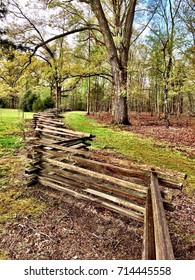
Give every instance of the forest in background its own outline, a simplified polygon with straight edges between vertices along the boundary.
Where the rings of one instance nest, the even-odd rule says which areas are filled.
[[[195,112],[195,66],[195,19],[194,15],[195,5],[194,0],[159,0],[153,1],[139,0],[75,1],[59,1],[55,0],[27,1],[4,0],[0,2],[1,6],[0,49],[0,106],[5,108],[20,108],[26,111],[40,111],[53,106],[65,110],[84,110],[88,113],[106,111],[112,113],[114,124],[129,124],[129,112],[147,112],[163,117],[168,126],[171,113],[179,119],[182,114],[186,114],[187,117],[194,116]]]

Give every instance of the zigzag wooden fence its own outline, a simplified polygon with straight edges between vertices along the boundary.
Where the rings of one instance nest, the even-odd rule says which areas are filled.
[[[35,114],[33,119],[36,136],[32,142],[31,163],[31,167],[26,170],[28,185],[36,183],[62,191],[77,198],[87,200],[110,210],[129,217],[143,223],[144,227],[143,246],[142,259],[174,259],[173,251],[168,228],[164,209],[174,211],[174,205],[163,198],[165,193],[162,188],[182,189],[182,183],[177,182],[186,178],[185,174],[169,171],[163,171],[158,168],[154,169],[146,165],[139,165],[127,160],[123,160],[108,156],[104,156],[88,150],[91,141],[94,136],[90,134],[72,131],[65,128],[63,122],[56,118],[56,113],[52,111],[48,111],[40,114]]]

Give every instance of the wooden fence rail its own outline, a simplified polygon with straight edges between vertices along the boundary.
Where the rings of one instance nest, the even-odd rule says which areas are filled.
[[[163,206],[158,180],[157,174],[155,172],[151,172],[151,183],[148,189],[147,197],[146,202],[146,208],[144,226],[143,250],[142,255],[142,259],[171,260],[175,259],[174,258],[173,250],[171,242],[167,223],[165,213]]]
[[[94,203],[100,206],[131,218],[143,223],[144,227],[142,259],[173,259],[174,257],[171,243],[164,209],[173,211],[175,207],[171,202],[163,198],[165,193],[163,189],[168,188],[181,190],[183,186],[181,182],[186,176],[182,173],[164,170],[145,165],[139,165],[126,160],[119,159],[99,154],[88,150],[93,135],[74,131],[67,129],[61,121],[57,119],[55,111],[48,111],[40,114],[35,114],[33,119],[36,136],[33,140],[31,152],[31,167],[26,170],[28,185],[36,183],[62,191],[74,197],[86,200]]]

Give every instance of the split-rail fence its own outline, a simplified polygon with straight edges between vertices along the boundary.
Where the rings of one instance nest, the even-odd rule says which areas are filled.
[[[160,260],[168,260],[174,259],[174,255],[165,214],[165,210],[174,211],[175,207],[171,202],[165,199],[167,189],[176,189],[181,190],[183,186],[181,182],[187,177],[184,173],[163,170],[149,166],[137,164],[130,161],[114,157],[103,155],[89,150],[88,147],[94,136],[90,134],[75,131],[67,129],[55,110],[34,114],[33,123],[35,131],[35,138],[31,141],[30,166],[26,169],[27,185],[38,183],[44,186],[62,191],[74,197],[92,202],[102,207],[126,216],[143,223],[143,244],[142,259],[147,260],[155,259]]]

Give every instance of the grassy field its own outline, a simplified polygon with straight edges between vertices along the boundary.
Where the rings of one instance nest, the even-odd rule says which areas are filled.
[[[19,215],[25,214],[34,216],[39,215],[44,208],[44,204],[32,198],[27,195],[28,191],[25,185],[24,180],[24,170],[26,162],[25,154],[23,149],[19,149],[16,154],[16,148],[23,147],[22,134],[23,136],[22,129],[25,129],[25,123],[22,117],[22,113],[17,110],[5,109],[0,109],[0,240],[1,238],[1,233],[5,233],[5,228],[4,226],[6,222],[17,217]],[[6,259],[6,251],[0,250],[0,259]],[[32,118],[32,113],[25,113],[25,118]]]
[[[22,131],[24,128],[24,120],[29,118],[32,118],[32,113],[24,113],[24,119],[22,117],[22,112],[18,110],[10,109],[0,109],[0,148],[6,148],[6,149],[19,147],[20,145],[20,141],[22,137]]]
[[[72,129],[93,134],[97,137],[93,141],[91,148],[94,149],[108,149],[120,154],[133,161],[146,164],[179,171],[187,174],[188,178],[186,182],[186,190],[190,193],[195,190],[195,159],[190,159],[185,155],[179,152],[166,148],[166,144],[149,138],[144,138],[137,135],[133,133],[122,131],[118,128],[110,128],[99,124],[94,120],[87,118],[83,112],[69,112],[65,114],[65,122],[68,127]]]

